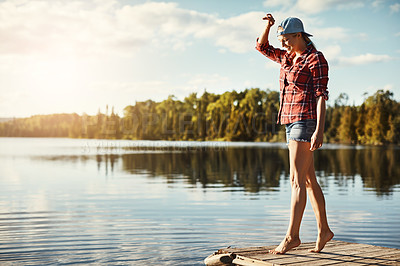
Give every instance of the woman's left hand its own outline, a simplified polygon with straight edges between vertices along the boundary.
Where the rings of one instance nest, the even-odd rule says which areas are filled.
[[[311,138],[311,145],[310,150],[313,151],[321,147],[323,143],[323,132],[319,130],[316,130],[313,134]]]

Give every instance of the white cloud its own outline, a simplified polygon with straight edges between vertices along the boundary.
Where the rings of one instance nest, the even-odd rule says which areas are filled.
[[[112,2],[108,1],[97,2],[93,1],[10,1],[5,1],[0,4],[0,13],[2,29],[0,36],[2,40],[0,48],[1,53],[16,54],[46,54],[57,53],[61,54],[70,53],[88,54],[93,53],[101,53],[114,46],[116,37],[120,37],[121,31],[115,26],[116,22],[116,18],[106,13],[116,7]],[[137,45],[144,41],[142,35],[137,35],[136,38],[129,40],[131,45]],[[125,35],[121,43],[128,42]]]
[[[268,69],[280,69],[281,66],[279,66],[281,65],[271,60],[267,60],[269,61],[266,61],[265,66]]]
[[[394,85],[392,84],[386,84],[383,88],[383,90],[387,90],[392,91],[394,90]]]
[[[379,8],[383,3],[384,5],[384,1],[386,0],[377,0],[373,1],[371,5],[372,5],[373,8]]]
[[[384,90],[384,91],[388,90],[395,93],[394,94],[395,98],[396,96],[398,97],[396,90],[394,85],[389,83],[382,86],[383,85],[376,86],[378,85],[372,85],[365,88],[365,93],[366,91],[367,95],[366,97],[370,96],[374,94],[379,90]]]
[[[214,84],[219,84],[225,82],[229,80],[227,77],[222,76],[218,74],[197,74],[197,75],[191,78],[188,82],[189,85],[197,87],[203,87],[205,83],[216,85]]]
[[[391,14],[392,13],[396,13],[400,11],[400,4],[398,3],[394,3],[396,4],[390,5]]]
[[[279,7],[279,6],[283,7],[287,7],[294,6],[292,5],[296,2],[292,0],[281,1],[283,0],[265,0],[263,4],[266,8],[275,7]]]
[[[205,89],[210,92],[218,93],[222,93],[227,90],[231,87],[230,79],[226,76],[222,76],[219,74],[204,74],[189,75],[185,75],[187,79],[183,86],[178,85],[179,95],[187,95],[191,92],[196,92],[202,94]]]
[[[323,52],[324,56],[329,60],[327,61],[333,61],[337,58],[338,58],[341,52],[341,47],[338,45],[332,45],[323,48]]]
[[[167,89],[170,85],[167,80],[160,79],[155,80],[143,81],[118,82],[120,81],[106,82],[92,82],[89,86],[90,93],[97,94],[101,93],[104,95],[101,95],[106,102],[112,100],[116,102],[121,99],[127,95],[133,95],[134,100],[143,101],[151,98],[155,98],[158,100],[162,99],[166,94],[168,97]],[[158,97],[154,97],[155,94]],[[162,94],[162,96],[158,95]]]
[[[222,93],[232,88],[231,86],[230,79],[217,73],[211,74],[201,73],[203,74],[183,74],[179,76],[180,83],[176,84],[168,78],[162,78],[155,80],[145,81],[123,82],[116,81],[112,82],[93,82],[90,86],[90,93],[95,94],[97,99],[96,104],[98,106],[104,106],[107,104],[110,106],[122,107],[134,103],[133,101],[144,101],[150,99],[157,101],[163,101],[170,95],[174,95],[182,100],[192,92],[203,93],[205,89],[209,92]],[[90,109],[96,110],[95,106]],[[131,95],[127,99],[126,95]]]
[[[356,37],[360,40],[366,41],[367,39],[368,41],[368,34],[364,33],[360,33],[356,35]],[[357,36],[358,35],[358,38]]]
[[[222,19],[217,16],[181,8],[175,3],[153,2],[147,2],[143,4],[123,6],[116,1],[98,1],[94,0],[82,1],[15,1],[10,0],[0,3],[0,50],[1,54],[74,53],[82,56],[89,55],[110,54],[129,55],[150,44],[157,45],[163,45],[164,49],[168,47],[175,50],[183,50],[192,44],[187,41],[189,37],[209,40],[217,46],[238,53],[246,52],[253,49],[254,36],[257,36],[259,29],[254,21],[260,20],[262,12],[251,12],[226,19]]]
[[[358,0],[326,0],[322,1],[318,0],[289,0],[285,1],[277,0],[264,0],[263,5],[267,8],[277,8],[288,13],[295,13],[297,14],[301,12],[305,14],[316,14],[325,11],[334,9],[341,10],[350,10],[364,7],[366,5],[370,5],[373,9],[380,8],[385,4],[386,0],[376,0],[374,1],[370,0],[366,1]],[[396,13],[400,11],[400,3],[396,3],[389,6],[391,13]]]
[[[313,35],[314,36],[317,47],[338,42],[347,42],[355,37],[356,37],[360,40],[368,40],[368,34],[364,33],[353,32],[351,27],[330,26],[326,26],[326,21],[324,17],[320,17],[317,13],[330,9],[354,8],[363,6],[363,2],[358,0],[349,1],[345,0],[329,0],[325,1],[313,0],[309,0],[281,1],[281,3],[278,7],[279,1],[269,0],[264,2],[264,6],[277,7],[277,11],[272,10],[277,25],[284,19],[290,16],[295,16],[300,17],[304,25],[305,31]],[[272,38],[271,44],[276,45],[276,44]],[[287,7],[283,6],[287,4],[289,5]],[[274,27],[272,31],[274,34]]]
[[[358,8],[364,6],[364,1],[358,0],[326,0],[322,1],[318,0],[300,0],[292,1],[267,0],[263,2],[265,7],[281,7],[283,11],[285,9],[290,9],[290,11],[298,13],[299,11],[303,12],[307,14],[312,14],[319,13],[323,11],[335,8],[336,9],[341,9]]]
[[[122,6],[118,1],[105,0],[71,1],[56,0],[52,1],[23,1],[17,2],[9,0],[0,4],[0,39],[0,54],[72,54],[82,57],[108,55],[130,56],[148,47],[159,49],[184,50],[191,46],[196,39],[207,40],[216,46],[223,52],[229,51],[237,53],[248,52],[254,50],[254,40],[264,25],[262,20],[263,12],[250,12],[224,19],[214,14],[203,13],[192,10],[180,8],[177,3],[153,2],[147,2],[142,4]],[[322,40],[340,39],[345,40],[349,34],[347,29],[338,27],[321,28],[317,19],[306,15],[302,16],[307,31]],[[313,2],[316,6],[312,10],[322,10],[331,6],[344,4],[344,0],[330,0],[323,5],[315,0],[305,3],[301,0],[284,2],[290,3],[291,7],[298,6],[306,13],[314,13],[308,10],[307,5]],[[273,12],[278,22],[290,14],[289,10]],[[263,3],[267,6],[278,6],[278,1],[270,0]],[[350,1],[352,5],[359,1]]]
[[[328,27],[326,28],[318,28],[314,29],[311,33],[317,38],[323,40],[333,40],[331,39],[340,40],[346,40],[349,36],[349,30],[341,27]]]
[[[384,62],[388,61],[392,59],[389,55],[381,55],[368,53],[355,56],[343,56],[341,47],[338,45],[332,45],[330,46],[324,47],[323,52],[327,59],[330,64],[333,65],[346,66],[363,65],[373,63]]]
[[[360,55],[349,57],[339,57],[337,61],[338,61],[338,64],[343,65],[349,66],[354,65],[360,65],[374,63],[389,61],[392,58],[388,55],[380,55],[368,53]]]
[[[250,12],[241,15],[224,20],[218,20],[217,25],[210,28],[215,28],[210,36],[211,38],[215,40],[217,45],[228,49],[234,52],[240,53],[254,50],[255,42],[255,36],[258,36],[260,30],[257,23],[263,15],[261,12]]]

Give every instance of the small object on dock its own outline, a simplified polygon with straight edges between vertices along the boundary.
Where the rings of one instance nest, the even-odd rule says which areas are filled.
[[[238,265],[248,266],[249,265],[255,266],[262,265],[307,265],[312,264],[313,266],[322,265],[400,265],[400,249],[382,247],[364,244],[343,242],[343,241],[332,240],[326,244],[325,248],[319,253],[314,253],[307,251],[315,247],[315,242],[311,243],[304,243],[282,255],[277,255],[267,252],[277,246],[238,248],[227,248],[219,250],[205,259],[204,261],[207,266]]]

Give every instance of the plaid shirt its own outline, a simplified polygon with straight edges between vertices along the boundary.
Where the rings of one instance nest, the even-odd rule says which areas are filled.
[[[280,109],[278,115],[278,119],[277,123],[287,124],[306,119],[317,119],[316,108],[316,99],[321,96],[328,101],[328,92],[327,88],[328,78],[328,64],[322,53],[318,51],[312,46],[308,47],[301,55],[296,64],[293,64],[294,54],[290,55],[284,50],[275,48],[267,43],[263,45],[258,44],[258,38],[256,49],[267,57],[281,65],[280,74]]]

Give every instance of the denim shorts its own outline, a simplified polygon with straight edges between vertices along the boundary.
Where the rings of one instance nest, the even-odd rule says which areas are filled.
[[[306,120],[298,121],[292,123],[286,124],[286,135],[287,145],[289,142],[289,140],[299,141],[306,142],[311,142],[311,138],[316,128],[316,124],[317,124],[315,119],[310,119]]]

